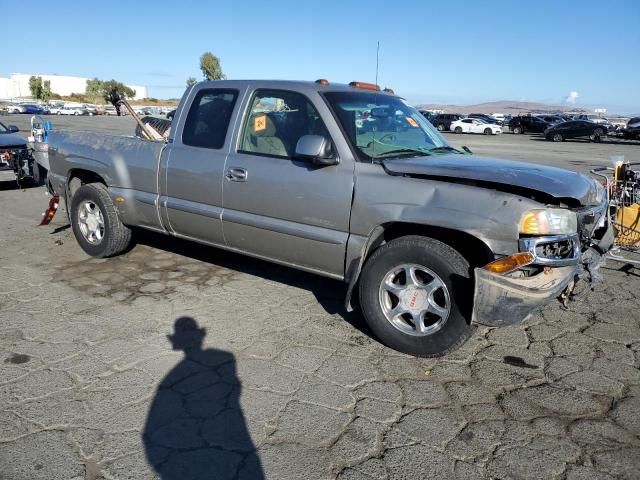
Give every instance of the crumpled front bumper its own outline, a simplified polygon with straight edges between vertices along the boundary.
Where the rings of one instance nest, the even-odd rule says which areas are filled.
[[[508,326],[523,321],[538,308],[543,306],[559,296],[578,279],[578,275],[582,269],[581,265],[546,268],[538,274],[530,277],[515,278],[496,274],[482,268],[475,268],[475,282],[474,305],[472,316],[472,324],[491,326]]]

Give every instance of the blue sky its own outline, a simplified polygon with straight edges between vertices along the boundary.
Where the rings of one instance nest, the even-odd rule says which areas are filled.
[[[149,86],[149,95],[161,98],[180,97],[188,75],[200,79],[199,55],[208,50],[219,56],[228,78],[302,79],[313,80],[321,77],[337,82],[374,81],[376,42],[380,41],[379,84],[388,86],[414,103],[447,103],[464,104],[496,100],[519,100],[562,103],[571,92],[577,92],[576,106],[606,107],[617,112],[640,112],[640,1],[539,1],[533,2],[463,0],[456,2],[434,1],[248,1],[179,1],[115,0],[100,3],[63,0],[32,0],[28,2],[3,2],[3,47],[0,51],[0,73],[57,73],[119,80]],[[29,23],[36,25],[37,32],[29,33]],[[25,11],[34,12],[32,19],[24,18]]]

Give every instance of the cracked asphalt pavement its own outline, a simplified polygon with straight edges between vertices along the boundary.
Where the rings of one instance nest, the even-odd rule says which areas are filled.
[[[566,311],[555,302],[520,325],[498,329],[480,328],[460,350],[440,359],[418,359],[393,352],[373,339],[357,313],[347,314],[341,306],[346,287],[340,283],[222,251],[151,234],[142,235],[137,246],[124,256],[103,260],[88,258],[77,246],[62,209],[49,227],[35,227],[48,200],[42,188],[18,190],[9,182],[0,182],[0,408],[0,480],[201,479],[455,479],[524,478],[597,479],[640,478],[640,271],[610,262],[602,271],[605,281]]]

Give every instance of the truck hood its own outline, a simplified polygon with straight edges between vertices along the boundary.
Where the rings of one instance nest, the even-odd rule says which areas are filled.
[[[19,147],[26,146],[26,140],[22,137],[18,135],[14,134],[2,133],[0,136],[0,147]]]
[[[572,206],[581,206],[598,205],[602,200],[599,196],[599,190],[594,179],[582,174],[563,169],[535,164],[470,155],[451,154],[425,157],[383,160],[382,164],[387,173],[394,175],[403,175],[433,179],[459,183],[471,183],[478,186],[532,197],[543,202],[551,200],[549,197]]]

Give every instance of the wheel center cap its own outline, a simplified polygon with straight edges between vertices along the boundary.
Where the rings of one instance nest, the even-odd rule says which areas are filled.
[[[407,288],[400,296],[403,305],[407,310],[416,311],[421,311],[427,299],[427,294],[424,290],[416,288]]]
[[[97,229],[98,223],[97,219],[93,215],[89,215],[87,218],[87,225],[90,230],[94,231]]]

